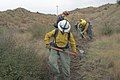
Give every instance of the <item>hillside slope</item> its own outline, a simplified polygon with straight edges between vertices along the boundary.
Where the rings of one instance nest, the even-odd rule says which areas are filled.
[[[78,49],[83,49],[85,52],[85,57],[81,61],[78,56],[77,58],[72,58],[71,67],[71,80],[119,80],[120,78],[120,67],[119,69],[120,63],[120,49],[119,51],[120,45],[120,14],[120,7],[116,4],[108,4],[98,7],[91,7],[80,9],[78,8],[72,11],[70,11],[70,16],[69,14],[68,18],[72,27],[72,32],[73,32],[78,45],[79,45]],[[50,15],[38,13],[31,12],[25,9],[21,8],[16,8],[18,9],[0,12],[0,80],[49,80],[49,75],[47,70],[47,66],[48,67],[46,63],[48,55],[43,40],[45,33],[50,30],[54,28],[53,25],[56,19],[56,15]],[[92,42],[90,41],[79,40],[76,36],[74,25],[77,21],[82,18],[83,18],[89,21],[93,24],[94,34],[94,38]]]
[[[3,26],[11,28],[25,28],[26,29],[34,25],[35,24],[39,24],[41,26],[48,26],[46,27],[53,25],[53,21],[54,22],[56,18],[55,19],[55,15],[49,15],[51,14],[47,15],[40,13],[36,12],[38,13],[32,12],[31,12],[23,8],[16,8],[18,9],[3,11],[5,12],[0,12],[0,26]]]
[[[69,17],[70,20],[72,24],[73,27],[75,23],[75,22],[80,20],[82,18],[88,20],[86,21],[91,21],[92,23],[95,27],[96,28],[100,27],[105,25],[105,23],[109,24],[110,22],[110,25],[115,26],[119,26],[120,25],[119,21],[120,23],[119,19],[120,21],[120,14],[119,16],[120,12],[120,7],[116,4],[108,4],[98,7],[90,7],[82,9],[78,9],[78,8],[70,12],[71,14]]]
[[[71,71],[71,80],[119,80],[120,78],[120,67],[119,69],[120,63],[120,49],[119,51],[120,45],[119,46],[120,42],[120,7],[116,4],[109,4],[101,6],[97,8],[95,8],[89,7],[87,13],[81,13],[79,11],[82,11],[78,9],[74,11],[73,12],[72,16],[70,16],[71,19],[73,20],[73,19],[77,21],[77,19],[83,18],[87,20],[92,22],[94,31],[94,38],[93,42],[86,41],[80,40],[77,41],[78,45],[80,46],[79,49],[84,49],[86,53],[84,54],[87,56],[83,58],[85,59],[80,60],[79,58],[73,59],[72,58]],[[95,10],[90,13],[88,13],[89,11],[93,10],[93,9]],[[74,14],[75,17],[73,17]],[[73,24],[75,22],[74,20]],[[84,9],[83,10],[84,12]],[[78,13],[77,12],[78,10]],[[75,16],[76,15],[78,16]],[[74,27],[74,24],[73,25]]]

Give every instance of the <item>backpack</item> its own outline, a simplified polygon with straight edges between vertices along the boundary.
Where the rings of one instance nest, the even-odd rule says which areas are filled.
[[[55,32],[53,36],[54,38],[52,42],[50,42],[50,45],[54,47],[60,48],[61,49],[65,49],[69,48],[69,43],[68,41],[65,47],[58,47],[56,43],[56,38],[58,34],[59,30],[57,27],[55,30]],[[67,36],[69,42],[70,38],[70,31],[68,34],[68,38]]]
[[[78,23],[79,25],[78,21],[75,25],[75,30],[78,30]]]
[[[93,37],[93,25],[89,22],[88,21],[89,24],[87,32],[90,39],[94,38]]]
[[[57,21],[58,22],[54,23],[54,27],[57,28],[58,28],[57,24],[61,21],[65,19],[64,18],[62,15],[59,15],[57,19]]]
[[[61,15],[59,15],[57,20],[57,24],[58,23],[63,20],[64,20],[64,17]]]

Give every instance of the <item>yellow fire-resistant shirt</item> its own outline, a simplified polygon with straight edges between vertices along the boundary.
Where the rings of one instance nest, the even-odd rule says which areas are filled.
[[[65,47],[68,42],[68,33],[66,33],[62,34],[58,29],[58,33],[56,37],[56,43],[58,47]],[[49,44],[52,37],[54,37],[55,29],[51,31],[47,33],[46,32],[45,39],[44,37],[45,44]],[[76,49],[76,45],[75,40],[72,33],[70,33],[70,37],[69,42],[71,46],[73,52],[77,52]]]
[[[82,27],[83,29],[82,33],[83,32],[84,34],[87,30],[89,25],[87,22],[88,21],[83,20],[78,24],[78,27]]]

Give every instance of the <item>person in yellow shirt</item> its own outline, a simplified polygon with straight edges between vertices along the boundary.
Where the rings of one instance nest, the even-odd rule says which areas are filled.
[[[88,35],[89,39],[90,39],[94,38],[93,37],[92,24],[91,26],[90,22],[85,21],[87,20],[81,19],[80,20],[80,21],[77,26],[78,29],[82,38],[86,38]]]
[[[49,52],[50,53],[49,56],[49,60],[48,62],[50,69],[52,72],[54,76],[54,79],[52,80],[61,80],[61,76],[58,63],[59,62],[57,62],[59,58],[60,60],[60,62],[62,66],[60,67],[62,67],[62,71],[64,75],[64,80],[70,80],[70,56],[71,54],[69,53],[65,53],[65,52],[70,50],[70,46],[72,50],[72,54],[74,56],[78,55],[77,54],[76,47],[76,43],[72,33],[70,31],[71,27],[70,23],[66,20],[63,20],[58,23],[58,28],[51,31],[47,33],[46,34],[44,39],[46,46],[46,48],[50,49]],[[52,47],[62,50],[62,52],[58,50],[53,49]],[[53,40],[51,43],[51,39],[53,36]],[[54,35],[57,34],[56,36]]]

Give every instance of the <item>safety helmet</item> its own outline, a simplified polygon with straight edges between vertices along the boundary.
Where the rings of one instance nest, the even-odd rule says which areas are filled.
[[[70,23],[66,20],[63,20],[59,22],[58,25],[58,29],[63,32],[69,32],[71,28],[71,27]]]
[[[69,12],[68,11],[64,11],[63,14],[65,15],[69,15]]]
[[[86,20],[82,19],[80,19],[80,25],[85,26],[87,24]]]

